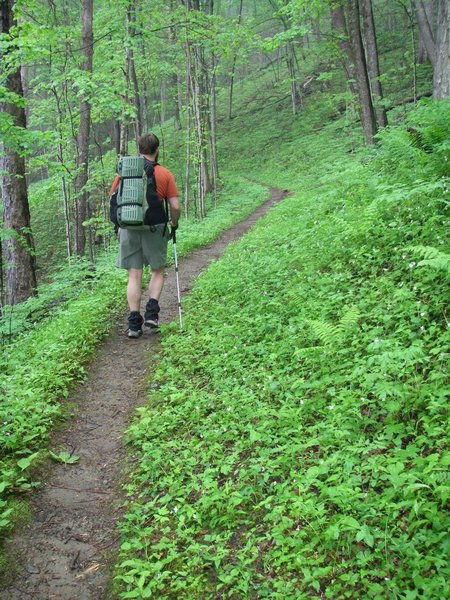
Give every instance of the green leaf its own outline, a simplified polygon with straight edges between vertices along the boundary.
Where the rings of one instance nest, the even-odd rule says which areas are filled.
[[[369,528],[365,525],[364,525],[357,534],[355,539],[359,542],[360,541],[364,541],[369,547],[373,547],[374,543],[374,537],[370,532]]]
[[[32,454],[21,459],[17,461],[17,466],[22,470],[24,470],[28,468],[39,454],[39,452],[36,452]]]
[[[80,457],[80,456],[72,454],[66,451],[61,451],[57,454],[49,450],[49,454],[52,459],[56,462],[67,464],[75,464],[79,461]]]

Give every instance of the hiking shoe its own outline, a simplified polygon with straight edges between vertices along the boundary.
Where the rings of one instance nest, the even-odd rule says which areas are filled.
[[[150,298],[146,305],[146,309],[144,317],[144,324],[146,327],[155,328],[159,328],[159,319],[158,314],[160,310],[159,304],[156,299]]]
[[[131,311],[128,319],[128,323],[127,336],[130,338],[137,338],[141,336],[143,332],[142,329],[143,319],[141,315],[138,311]]]

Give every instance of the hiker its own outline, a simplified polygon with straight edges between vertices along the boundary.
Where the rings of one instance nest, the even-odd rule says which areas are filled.
[[[161,201],[159,205],[151,208],[154,216],[151,227],[145,230],[119,229],[119,252],[117,266],[128,270],[127,299],[130,312],[128,319],[127,335],[131,338],[139,338],[142,334],[142,324],[153,329],[159,327],[159,300],[164,284],[164,272],[167,261],[167,245],[171,235],[167,220],[170,216],[170,223],[173,231],[177,229],[180,215],[180,205],[178,197],[178,191],[173,174],[167,169],[157,163],[159,151],[159,138],[153,133],[148,133],[141,136],[138,140],[138,153],[145,158],[145,168],[154,163],[154,173],[157,195]],[[149,263],[151,270],[151,276],[148,287],[149,297],[143,318],[140,312],[143,268]],[[166,215],[164,207],[165,199],[168,203],[170,215]],[[118,175],[109,194],[113,193],[118,184]]]

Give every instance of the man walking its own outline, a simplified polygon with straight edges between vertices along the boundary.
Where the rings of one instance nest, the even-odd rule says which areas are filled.
[[[178,191],[173,174],[167,169],[157,163],[159,148],[159,140],[155,134],[149,133],[141,136],[138,141],[138,151],[144,157],[146,171],[153,162],[156,190],[160,203],[150,205],[152,216],[150,229],[141,230],[125,229],[119,229],[119,252],[117,266],[128,270],[127,299],[130,312],[128,319],[128,326],[127,335],[131,338],[139,338],[142,334],[142,325],[156,329],[159,325],[159,300],[164,284],[164,272],[167,262],[167,244],[171,236],[164,207],[165,200],[169,203],[171,227],[177,229],[180,215],[180,205],[178,197]],[[150,265],[151,271],[151,276],[148,287],[149,297],[143,318],[140,311],[143,269],[145,265]],[[113,183],[112,192],[116,189]]]

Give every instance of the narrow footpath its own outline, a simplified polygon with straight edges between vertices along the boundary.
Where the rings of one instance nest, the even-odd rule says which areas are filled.
[[[55,464],[45,476],[41,489],[31,499],[32,521],[14,535],[9,545],[9,551],[17,567],[17,573],[9,587],[0,591],[1,600],[114,600],[110,587],[111,563],[118,548],[119,541],[116,525],[121,515],[124,500],[119,484],[126,477],[123,435],[136,407],[145,404],[147,395],[146,387],[152,356],[160,350],[159,334],[148,331],[138,340],[130,340],[124,335],[126,320],[124,316],[101,345],[88,373],[85,383],[77,388],[66,401],[74,407],[74,416],[67,428],[53,436],[52,447],[66,450],[80,456],[79,462],[73,465]],[[197,276],[210,262],[219,258],[228,244],[242,236],[272,205],[286,196],[286,191],[271,189],[271,197],[248,218],[222,234],[216,242],[192,253],[179,261],[182,296],[189,292]],[[178,311],[174,270],[172,266],[168,271],[161,303],[161,321],[166,322],[178,318]]]

